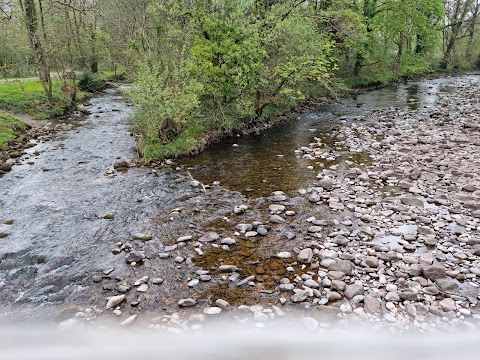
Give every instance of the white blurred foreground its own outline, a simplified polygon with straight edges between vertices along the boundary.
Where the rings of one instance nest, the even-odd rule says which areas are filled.
[[[127,330],[85,329],[72,331],[38,328],[34,329],[16,328],[0,330],[0,360],[22,360],[26,359],[45,360],[118,360],[129,359],[222,360],[238,359],[311,360],[349,359],[362,360],[411,360],[416,359],[431,360],[476,360],[480,359],[480,332],[446,334],[420,333],[405,335],[390,335],[385,332],[372,332],[359,329],[350,331],[327,331],[323,334],[312,334],[296,328],[262,329],[251,329],[242,331],[232,328],[222,328],[221,331],[195,335],[171,335],[131,329]]]

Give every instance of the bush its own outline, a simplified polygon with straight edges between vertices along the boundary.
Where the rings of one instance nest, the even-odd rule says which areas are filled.
[[[175,66],[160,72],[158,65],[151,66],[145,63],[141,67],[136,82],[132,84],[129,94],[136,106],[135,124],[136,130],[148,142],[158,142],[166,144],[174,139],[188,126],[199,121],[197,110],[199,106],[198,94],[201,88],[198,84],[183,77],[179,70]]]
[[[101,91],[106,88],[106,84],[105,81],[101,80],[96,74],[89,72],[84,72],[81,76],[78,83],[78,86],[80,90],[90,92],[92,93]]]

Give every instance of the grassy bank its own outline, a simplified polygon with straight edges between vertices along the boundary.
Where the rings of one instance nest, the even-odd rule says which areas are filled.
[[[0,150],[4,149],[13,141],[19,140],[22,136],[22,132],[29,128],[29,125],[10,115],[2,113],[0,113]]]
[[[172,141],[165,143],[160,142],[157,137],[150,139],[140,136],[139,141],[139,148],[145,162],[150,163],[167,158],[187,156],[200,152],[211,143],[219,141],[233,134],[244,134],[266,128],[287,118],[291,114],[308,108],[326,98],[333,98],[333,93],[337,96],[341,96],[351,92],[363,89],[378,88],[406,79],[414,79],[426,77],[438,72],[430,67],[423,67],[397,73],[385,71],[381,72],[376,69],[367,69],[358,77],[340,75],[333,79],[328,90],[323,86],[317,86],[310,84],[308,90],[310,97],[301,101],[273,105],[266,108],[262,116],[252,121],[243,121],[239,120],[225,123],[220,126],[206,119],[198,119],[194,122],[190,122]],[[444,76],[453,72],[443,72]],[[137,113],[137,118],[143,115]]]
[[[53,106],[47,106],[46,99],[42,86],[39,80],[33,79],[16,79],[0,82],[0,108],[16,113],[22,113],[27,114],[37,119],[46,119],[64,115],[71,105],[70,101],[65,95],[60,88],[61,84],[60,80],[53,80],[53,92],[54,102]],[[87,93],[83,92],[77,92],[77,100],[81,101],[87,98]]]

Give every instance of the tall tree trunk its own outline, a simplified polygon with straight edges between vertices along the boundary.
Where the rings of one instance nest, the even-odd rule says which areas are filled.
[[[47,83],[48,97],[50,103],[53,103],[53,89],[50,72],[51,70],[50,56],[48,56],[48,49],[46,49],[45,55],[46,68],[46,72],[48,76],[46,83]],[[39,16],[41,27],[41,33],[43,42],[44,50],[48,43],[47,40],[47,34],[46,30],[44,14],[42,0],[38,0],[39,8]]]
[[[480,1],[477,0],[475,6],[475,7],[472,13],[470,22],[468,26],[468,43],[466,48],[465,55],[466,58],[469,63],[472,63],[473,57],[474,56],[472,52],[473,47],[474,43],[474,38],[476,30],[476,23],[480,15]]]
[[[46,39],[45,29],[44,26],[42,28],[42,36],[40,36],[40,31],[38,23],[38,18],[36,6],[34,0],[19,0],[19,1],[27,30],[30,44],[34,53],[39,78],[47,98],[49,105],[53,104],[52,83],[51,79],[49,62],[41,38]],[[43,11],[41,11],[42,17],[43,17]],[[44,24],[42,18],[42,26]]]
[[[356,55],[354,67],[353,74],[355,76],[359,76],[361,69],[363,65],[364,58],[362,54],[358,53]]]
[[[415,54],[419,54],[420,55],[424,53],[425,49],[424,41],[424,37],[422,35],[418,34],[417,33],[416,37]]]
[[[456,2],[455,10],[453,16],[450,20],[451,26],[451,31],[449,40],[447,41],[447,45],[440,66],[442,69],[446,69],[451,61],[451,57],[463,26],[466,18],[470,11],[473,0],[466,0],[465,2],[459,1]]]
[[[90,67],[90,71],[93,73],[98,73],[98,57],[97,53],[96,34],[96,29],[92,27],[90,34],[90,42],[91,52]]]
[[[78,16],[79,18],[77,22],[77,12],[78,11],[74,10],[72,16],[73,16],[74,28],[75,35],[73,36],[75,46],[77,51],[77,56],[80,62],[80,65],[82,69],[86,69],[87,67],[85,57],[80,45],[81,41],[81,12],[78,12]]]

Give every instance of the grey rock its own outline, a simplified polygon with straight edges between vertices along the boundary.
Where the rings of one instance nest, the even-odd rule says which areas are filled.
[[[468,192],[474,192],[478,190],[478,189],[475,185],[471,184],[467,184],[462,187],[462,190]]]
[[[297,257],[298,261],[302,263],[308,264],[312,261],[313,253],[313,252],[311,248],[307,248],[301,250]]]
[[[385,296],[385,300],[388,301],[396,302],[400,301],[400,298],[398,293],[393,291],[389,291]]]
[[[153,239],[153,236],[149,234],[139,233],[135,233],[131,235],[134,240],[148,241]]]
[[[400,198],[401,203],[405,205],[417,207],[423,207],[423,201],[420,200],[416,198],[410,197],[404,197]]]
[[[176,244],[174,245],[169,245],[164,247],[164,252],[168,253],[169,252],[175,251],[177,249],[177,245]]]
[[[365,261],[366,265],[373,268],[377,268],[379,264],[379,261],[377,257],[371,256],[367,256],[365,259]]]
[[[145,257],[145,255],[139,251],[135,250],[131,250],[126,256],[125,259],[127,263],[131,263],[133,262],[138,263],[142,261]]]
[[[332,291],[327,294],[327,300],[330,301],[337,301],[341,299],[342,297],[342,295],[337,292],[333,291]]]
[[[366,313],[375,314],[381,314],[382,310],[381,309],[381,305],[380,300],[376,298],[371,296],[366,296],[364,299],[364,310]]]
[[[206,234],[199,239],[200,242],[212,242],[217,240],[221,237],[215,232],[210,232]]]
[[[458,282],[453,279],[447,278],[444,279],[439,279],[435,281],[435,284],[440,291],[451,293],[452,292],[456,292],[459,288]]]
[[[453,299],[449,298],[446,298],[439,302],[440,307],[445,311],[456,311],[457,307],[455,302]]]
[[[329,202],[329,207],[333,210],[343,210],[345,209],[345,205],[342,203],[335,201],[331,201],[333,202]]]
[[[345,278],[346,274],[344,272],[340,271],[330,271],[327,273],[329,278],[334,281],[340,280],[344,278]]]
[[[187,299],[183,299],[179,300],[178,305],[181,307],[192,307],[196,305],[197,305],[197,301],[191,298],[185,298]]]
[[[188,235],[180,237],[175,241],[178,243],[190,241],[193,237],[194,236]]]
[[[250,224],[239,224],[235,226],[238,231],[242,231],[245,232],[249,231],[253,229],[253,226]]]
[[[164,281],[164,279],[160,278],[153,278],[152,281],[153,284],[157,285],[161,285]]]
[[[431,286],[423,288],[423,290],[426,294],[433,295],[438,295],[440,292],[438,288],[434,286]]]
[[[225,238],[221,240],[221,244],[224,245],[232,245],[236,243],[237,241],[235,239],[231,238]]]
[[[121,293],[127,293],[131,288],[129,286],[123,285],[118,285],[117,287],[117,291]]]
[[[284,205],[274,204],[273,204],[269,206],[269,209],[270,213],[275,214],[279,214],[285,212],[286,208]]]
[[[139,279],[134,282],[134,286],[139,286],[139,285],[147,283],[149,279],[149,276],[145,276]]]
[[[262,236],[266,236],[268,234],[268,230],[264,227],[260,227],[260,225],[257,229],[257,233]]]
[[[322,232],[323,230],[324,229],[320,226],[310,226],[308,229],[309,232],[313,233]]]
[[[338,280],[333,280],[331,283],[331,287],[336,290],[340,291],[344,291],[346,287],[346,283],[344,281]]]
[[[115,307],[126,300],[126,296],[124,295],[116,295],[118,296],[113,296],[108,299],[106,306],[107,309],[110,309]]]
[[[270,223],[282,224],[286,222],[281,216],[277,215],[272,215],[269,220]]]
[[[217,299],[215,303],[216,305],[224,310],[229,310],[231,309],[231,305],[226,301],[222,299]]]
[[[348,260],[336,259],[334,259],[333,263],[332,263],[328,266],[328,270],[335,271],[339,271],[344,273],[350,276],[353,272],[354,266],[352,262]]]
[[[298,291],[294,293],[291,297],[291,301],[295,303],[305,301],[309,296],[309,291],[307,290],[298,290]]]
[[[331,241],[336,244],[339,245],[346,245],[350,242],[349,241],[346,237],[342,235],[337,235],[339,236],[335,236]]]
[[[276,316],[280,317],[284,317],[286,315],[284,311],[279,308],[279,307],[272,305],[272,308],[276,315]]]
[[[418,300],[418,294],[415,293],[415,292],[407,290],[403,291],[402,291],[398,294],[401,300],[405,300],[414,301]]]
[[[344,292],[344,294],[347,299],[351,299],[356,296],[359,295],[363,295],[364,291],[364,289],[363,285],[356,284],[352,284],[347,286]]]
[[[221,272],[235,272],[239,270],[237,266],[233,265],[220,265],[217,270]]]
[[[347,301],[343,303],[342,303],[339,308],[341,312],[346,313],[352,313],[353,309],[351,304]]]
[[[425,265],[422,267],[422,271],[425,278],[432,280],[436,280],[441,279],[446,277],[446,271],[444,267],[440,265],[434,265],[436,264],[432,265]]]
[[[412,317],[415,318],[417,315],[417,310],[413,304],[409,303],[410,304],[406,304],[405,309],[407,314]]]
[[[333,187],[333,183],[331,179],[327,176],[318,182],[319,186],[326,190],[331,190]]]
[[[257,321],[265,322],[269,320],[270,318],[265,314],[260,311],[255,311],[253,315],[254,315],[254,320]]]
[[[132,324],[133,324],[138,317],[138,314],[133,314],[135,315],[132,315],[125,320],[119,325],[123,326],[128,326]]]
[[[220,314],[223,310],[222,308],[218,307],[208,307],[203,310],[204,314],[209,315],[216,315]]]
[[[199,278],[201,281],[207,282],[212,280],[210,279],[212,279],[210,275],[204,274],[205,275],[200,275]]]
[[[188,282],[188,286],[193,288],[198,286],[199,284],[199,279],[192,279],[192,280]]]
[[[138,292],[142,292],[143,293],[147,291],[148,289],[148,285],[146,284],[141,284],[137,289]]]

